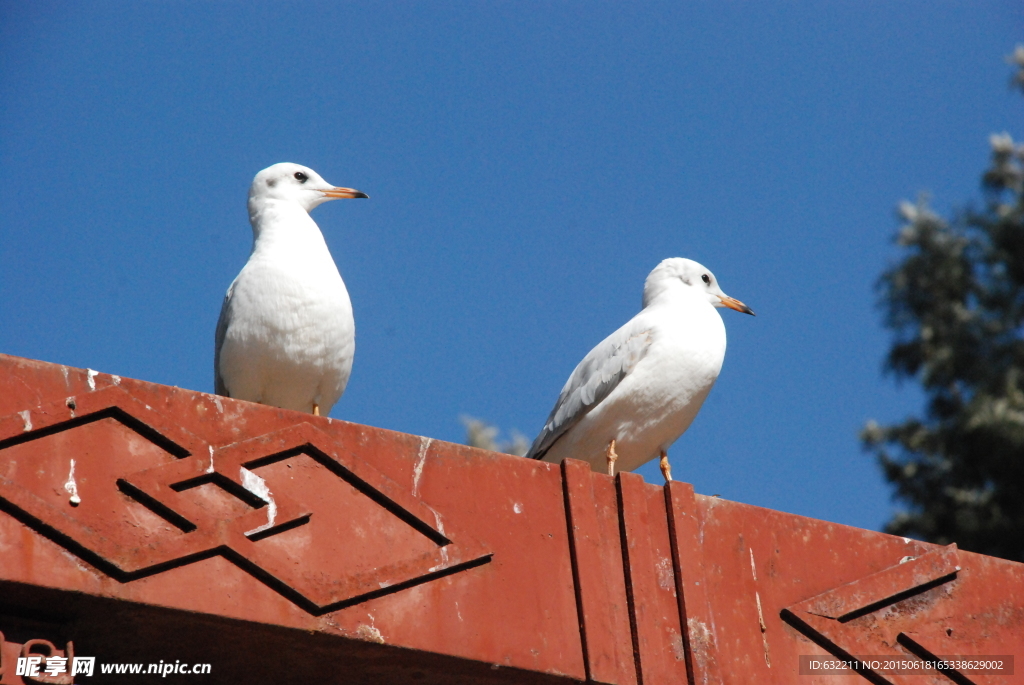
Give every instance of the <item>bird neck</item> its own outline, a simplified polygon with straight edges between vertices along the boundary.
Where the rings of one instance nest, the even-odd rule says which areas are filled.
[[[673,288],[663,290],[646,302],[644,307],[667,307],[678,310],[682,309],[698,311],[711,311],[715,309],[704,294],[688,288]]]
[[[324,239],[317,225],[302,206],[295,202],[271,199],[263,199],[256,201],[250,200],[249,211],[254,240],[253,247],[254,252],[264,247],[278,249],[289,246],[299,249],[308,249],[313,246],[326,246]]]

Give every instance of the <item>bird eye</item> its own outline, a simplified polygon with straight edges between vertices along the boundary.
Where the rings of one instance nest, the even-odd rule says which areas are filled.
[[[707,274],[703,274],[701,278],[702,278],[702,280],[705,284],[710,285],[711,281],[710,276]]]
[[[300,183],[304,183],[308,180],[308,176],[302,171],[297,171],[299,172],[295,172],[294,176]]]

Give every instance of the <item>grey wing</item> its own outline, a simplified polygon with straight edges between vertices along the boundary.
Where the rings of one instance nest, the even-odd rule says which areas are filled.
[[[651,344],[651,327],[634,319],[604,340],[583,359],[571,375],[564,387],[542,430],[525,456],[529,458],[541,459],[557,440],[576,424],[595,406],[608,396],[646,354]]]
[[[221,350],[231,318],[231,310],[230,303],[234,286],[233,282],[228,289],[224,299],[216,328],[215,337],[214,378],[214,390],[215,394],[227,397],[231,397],[220,373],[220,356]]]

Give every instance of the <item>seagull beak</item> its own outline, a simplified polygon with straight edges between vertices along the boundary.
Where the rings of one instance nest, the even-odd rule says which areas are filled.
[[[334,187],[326,190],[319,190],[327,197],[333,199],[367,198],[369,197],[367,194],[350,188],[338,187]]]
[[[723,306],[750,315],[754,315],[754,312],[746,305],[742,302],[734,298],[723,295],[719,295],[720,299]]]

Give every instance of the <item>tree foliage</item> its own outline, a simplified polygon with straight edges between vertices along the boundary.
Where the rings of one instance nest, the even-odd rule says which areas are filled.
[[[1024,147],[1004,133],[991,136],[991,164],[982,177],[983,201],[980,207],[963,210],[946,220],[930,209],[927,198],[902,203],[898,211],[904,223],[896,236],[903,258],[879,279],[880,303],[894,338],[885,367],[898,379],[911,379],[920,383],[928,399],[923,416],[885,427],[870,421],[861,435],[866,447],[877,455],[887,479],[895,485],[895,497],[908,506],[887,524],[886,531],[945,544],[956,542],[963,548],[1024,562]],[[1024,46],[1019,46],[1010,59],[1017,68],[1011,83],[1024,90]]]
[[[474,447],[520,456],[525,455],[531,445],[528,438],[517,431],[512,432],[509,440],[499,439],[500,429],[482,420],[464,415],[461,420],[466,429],[466,439],[465,444]]]

